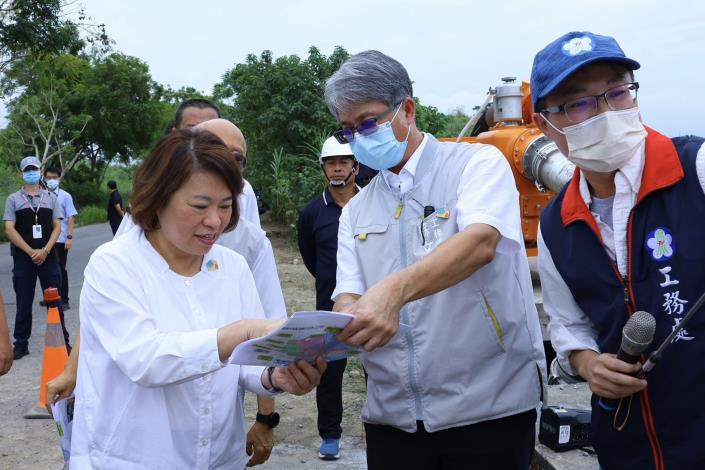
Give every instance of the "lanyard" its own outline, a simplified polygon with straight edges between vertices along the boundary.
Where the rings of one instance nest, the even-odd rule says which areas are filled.
[[[24,193],[20,193],[27,203],[29,208],[34,212],[35,216],[35,225],[38,225],[38,212],[41,206],[41,205],[43,198],[43,191],[42,193],[40,189],[40,199],[36,209],[33,207],[30,201]],[[31,196],[29,197],[35,197],[33,196],[29,195]]]

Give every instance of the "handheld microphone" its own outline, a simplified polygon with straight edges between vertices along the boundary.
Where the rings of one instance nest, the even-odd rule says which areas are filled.
[[[622,340],[620,348],[617,355],[617,359],[630,364],[634,364],[638,361],[641,354],[653,341],[656,325],[656,320],[650,313],[643,311],[636,311],[627,321],[622,331]],[[612,411],[616,409],[619,400],[607,398],[600,398],[599,403],[602,408],[608,411]]]

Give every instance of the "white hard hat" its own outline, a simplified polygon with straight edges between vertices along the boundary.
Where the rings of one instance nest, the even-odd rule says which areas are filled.
[[[324,159],[329,157],[336,156],[347,156],[351,157],[355,159],[354,155],[349,144],[343,144],[339,143],[335,137],[329,137],[324,143],[322,147],[321,154],[319,157],[319,163],[323,164]]]

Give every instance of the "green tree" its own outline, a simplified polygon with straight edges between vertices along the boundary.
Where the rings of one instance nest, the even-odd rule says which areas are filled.
[[[446,120],[445,125],[438,135],[438,137],[457,137],[460,133],[470,118],[459,109],[457,109],[449,115],[446,115]]]
[[[427,132],[437,137],[445,127],[447,121],[447,117],[435,107],[428,105],[422,105],[418,98],[414,98],[416,105],[416,124],[418,129],[424,132]]]
[[[72,102],[79,98],[80,82],[89,67],[88,60],[69,54],[63,54],[55,56],[34,56],[17,61],[8,71],[3,83],[7,86],[6,90],[23,90],[15,94],[8,101],[9,121],[8,128],[11,132],[3,134],[3,156],[8,163],[16,163],[24,155],[31,153],[39,157],[44,164],[57,161],[68,170],[74,162],[75,152],[72,144],[85,128],[90,117],[86,115],[73,115],[69,108]]]
[[[273,58],[271,51],[263,51],[259,57],[253,54],[248,55],[245,62],[236,65],[225,73],[222,82],[216,85],[214,95],[223,105],[224,117],[230,118],[241,128],[248,141],[248,158],[247,177],[257,189],[262,191],[266,202],[272,205],[273,214],[281,220],[291,223],[295,220],[298,208],[320,190],[322,182],[317,161],[317,152],[310,152],[311,147],[320,149],[321,141],[338,126],[323,101],[324,82],[337,70],[349,54],[339,46],[327,57],[314,47],[310,47],[306,60],[295,55]]]
[[[93,62],[84,79],[76,110],[91,116],[87,129],[77,143],[79,149],[88,159],[94,168],[102,162],[105,166],[116,159],[126,164],[140,157],[162,133],[166,123],[162,101],[163,88],[152,80],[148,67],[144,62],[137,58],[118,53],[114,53]]]
[[[108,46],[110,41],[105,31],[104,25],[94,25],[81,8],[76,8],[71,12],[67,11],[75,6],[75,2],[60,0],[0,0],[0,73],[17,61],[35,55],[57,54],[66,52],[77,53],[87,44],[105,50]],[[74,13],[75,20],[69,19],[68,13]],[[83,40],[79,37],[81,32],[85,33]]]
[[[36,153],[47,163],[63,163],[65,173],[72,172],[68,185],[78,181],[86,187],[76,190],[87,197],[99,190],[106,170],[113,163],[129,165],[142,156],[162,133],[170,116],[164,111],[171,106],[163,101],[164,89],[153,81],[146,64],[136,58],[114,52],[104,57],[90,57],[67,54],[28,58],[13,65],[7,74],[6,81],[21,91],[8,101],[9,132],[1,134],[5,144],[0,152],[5,161],[14,163],[25,154]]]
[[[322,98],[325,81],[349,55],[343,48],[338,47],[330,57],[325,57],[316,47],[311,47],[307,59],[303,60],[295,55],[273,58],[271,51],[265,51],[258,57],[253,54],[247,56],[245,63],[237,64],[225,73],[222,82],[215,86],[216,97],[231,104],[227,109],[229,115],[247,136],[250,152],[272,154],[278,147],[287,153],[297,153],[305,143],[314,139],[321,129],[335,130],[336,122],[328,111]]]

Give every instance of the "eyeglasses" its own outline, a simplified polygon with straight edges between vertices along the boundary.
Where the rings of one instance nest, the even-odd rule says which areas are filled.
[[[366,119],[353,128],[349,128],[345,127],[334,132],[333,135],[339,143],[343,144],[352,143],[354,140],[354,135],[356,132],[363,136],[368,136],[374,134],[378,129],[378,121],[397,108],[401,103],[390,106],[388,109],[374,117]]]
[[[603,97],[607,105],[613,111],[629,109],[633,106],[637,98],[637,94],[639,87],[638,82],[634,82],[621,85],[611,88],[599,95],[587,96],[572,100],[558,106],[546,107],[540,113],[558,113],[563,112],[569,121],[575,123],[579,123],[588,119],[596,114],[598,107],[599,99]]]

